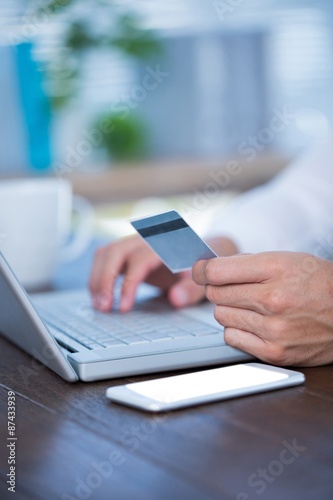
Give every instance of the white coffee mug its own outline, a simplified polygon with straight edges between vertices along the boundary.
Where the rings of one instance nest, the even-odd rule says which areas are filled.
[[[21,282],[27,289],[33,290],[49,284],[53,278],[57,265],[61,259],[69,260],[79,255],[86,247],[90,240],[91,232],[92,208],[89,202],[82,198],[72,196],[71,184],[64,179],[52,178],[35,178],[29,179],[0,180],[0,249]],[[69,245],[65,245],[69,237],[71,226],[71,218],[73,208],[78,214],[76,233]]]

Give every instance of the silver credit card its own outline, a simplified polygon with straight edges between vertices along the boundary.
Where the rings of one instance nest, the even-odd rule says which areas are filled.
[[[209,259],[217,256],[213,251],[175,210],[172,210],[167,212],[131,221],[131,224],[146,242],[157,254],[166,266],[174,273],[185,271],[191,269],[196,261],[203,259]]]

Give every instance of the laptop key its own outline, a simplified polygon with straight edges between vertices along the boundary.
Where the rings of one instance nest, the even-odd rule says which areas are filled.
[[[129,345],[144,344],[149,344],[149,341],[143,338],[138,337],[138,338],[130,340],[124,340],[125,343]]]
[[[118,345],[124,345],[124,342],[119,341],[121,340],[114,339],[111,339],[104,341],[101,343],[102,347],[108,348],[106,347],[112,347]]]
[[[174,338],[188,337],[192,337],[195,336],[186,331],[182,330],[178,330],[171,333],[170,334],[171,337]]]
[[[83,345],[87,348],[91,350],[96,349],[100,349],[102,347],[101,344],[93,342],[86,342],[88,343],[83,343]]]
[[[194,335],[198,337],[201,336],[207,335],[218,334],[222,333],[222,331],[212,328],[209,328],[209,327],[207,328],[198,330],[193,332]]]
[[[162,332],[158,331],[152,331],[152,332],[144,336],[149,340],[153,340],[171,338],[171,336],[170,335],[166,335],[162,330]]]

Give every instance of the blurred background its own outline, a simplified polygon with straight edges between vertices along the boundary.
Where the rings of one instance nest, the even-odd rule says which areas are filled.
[[[292,155],[327,130],[333,117],[333,4],[328,0],[246,0],[170,0],[163,2],[148,0],[123,1],[101,0],[0,0],[0,106],[2,118],[0,140],[0,173],[37,171],[61,173],[107,169],[120,162],[150,160],[216,159],[241,153],[246,158],[244,141],[269,125],[271,118],[278,112],[292,114],[278,133],[263,133],[264,141],[254,147],[259,151]]]
[[[63,176],[71,180],[75,192],[91,200],[96,206],[95,230],[108,237],[117,237],[128,233],[127,218],[169,208],[176,208],[195,220],[199,230],[208,211],[220,210],[238,193],[268,180],[294,156],[327,133],[333,120],[333,4],[330,0],[172,0],[165,2],[149,0],[0,0],[0,176]],[[220,198],[211,194],[212,180],[221,192]]]

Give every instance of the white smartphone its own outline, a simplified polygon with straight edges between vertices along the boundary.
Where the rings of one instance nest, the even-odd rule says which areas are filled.
[[[226,399],[293,386],[304,383],[305,377],[302,373],[269,365],[258,363],[246,363],[175,376],[146,381],[108,388],[106,392],[106,397],[113,401],[138,408],[143,410],[156,412],[165,411]]]

